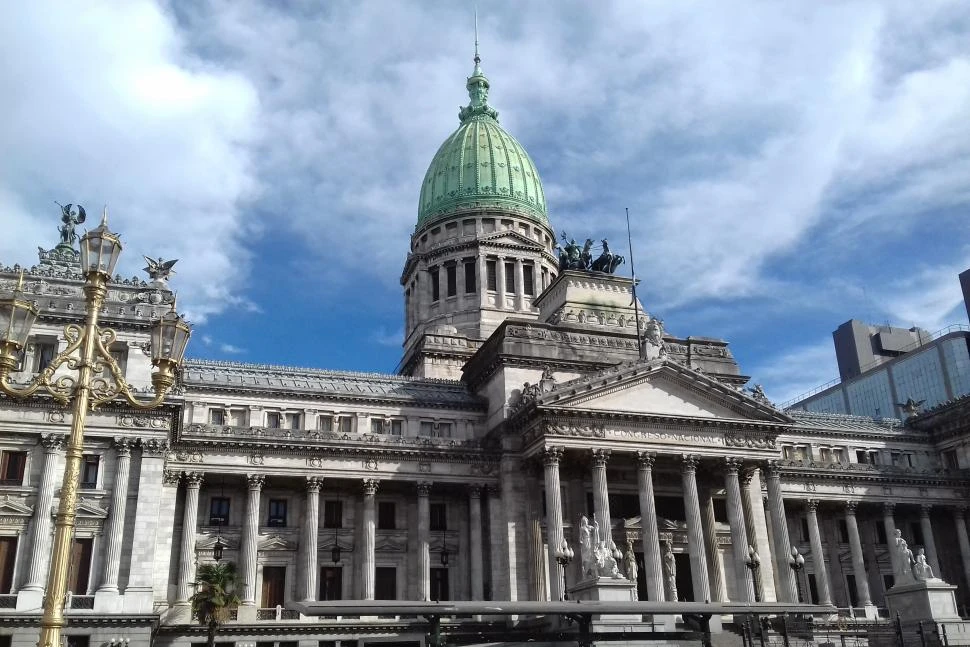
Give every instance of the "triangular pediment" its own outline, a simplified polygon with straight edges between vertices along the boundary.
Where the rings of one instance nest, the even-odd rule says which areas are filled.
[[[538,242],[525,236],[514,230],[505,230],[484,235],[479,240],[480,244],[488,245],[489,244],[501,246],[502,245],[509,245],[530,247],[538,250],[542,250],[542,245]]]
[[[675,363],[663,360],[657,360],[650,362],[637,362],[559,385],[539,398],[538,404],[559,408],[674,417],[756,421],[761,422],[790,422],[783,413],[713,379]]]
[[[30,516],[33,512],[33,507],[26,505],[21,499],[14,499],[6,496],[0,497],[0,515],[5,516]]]
[[[98,502],[87,499],[81,499],[77,505],[76,512],[78,517],[100,518],[102,519],[107,518],[109,511],[107,507],[102,507]]]
[[[261,551],[276,550],[296,550],[296,544],[287,540],[279,535],[272,535],[260,542],[257,549]]]

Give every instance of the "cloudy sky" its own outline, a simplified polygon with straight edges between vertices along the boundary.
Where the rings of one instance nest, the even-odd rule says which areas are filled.
[[[970,265],[970,4],[963,2],[615,2],[495,0],[479,4],[483,64],[502,123],[530,152],[542,175],[554,228],[593,238],[625,239],[624,207],[630,207],[642,301],[673,333],[729,339],[743,370],[780,402],[837,375],[830,332],[850,317],[934,330],[966,320],[956,275]],[[119,0],[57,3],[40,0],[9,4],[0,25],[0,170],[0,263],[34,263],[37,245],[53,246],[59,212],[53,201],[82,203],[93,213],[106,203],[127,245],[122,269],[127,276],[140,272],[143,254],[181,259],[172,283],[196,324],[191,356],[372,371],[393,371],[401,353],[402,299],[398,280],[416,218],[419,185],[436,148],[455,127],[471,64],[473,2],[391,0],[304,2]]]

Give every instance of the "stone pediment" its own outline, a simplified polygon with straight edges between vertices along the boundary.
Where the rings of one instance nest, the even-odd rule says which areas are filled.
[[[288,541],[280,535],[272,535],[261,541],[258,545],[258,550],[261,551],[284,550],[296,550],[297,546],[294,542]]]
[[[223,536],[212,535],[205,537],[200,537],[196,543],[196,549],[205,551],[213,549],[218,540],[226,550],[235,550],[239,549],[239,541],[232,538],[228,538]]]
[[[0,516],[6,517],[13,516],[30,516],[33,512],[33,508],[25,504],[22,499],[16,498],[11,498],[7,495],[0,498]]]
[[[109,511],[107,507],[103,507],[95,501],[88,499],[82,499],[78,502],[76,511],[78,517],[85,517],[103,519],[107,518]]]
[[[506,230],[484,235],[479,240],[480,244],[505,245],[509,245],[530,247],[539,250],[543,249],[542,245],[538,242],[524,236],[513,230]]]
[[[536,397],[536,405],[541,407],[685,418],[744,420],[756,422],[787,423],[792,420],[781,412],[709,377],[681,365],[661,359],[648,362],[640,361],[618,366],[593,375],[557,385]]]

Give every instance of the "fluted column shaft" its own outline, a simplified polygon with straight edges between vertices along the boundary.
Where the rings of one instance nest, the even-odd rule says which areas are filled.
[[[717,534],[714,506],[714,500],[711,492],[708,488],[703,494],[701,505],[702,522],[704,527],[705,544],[707,549],[705,554],[711,585],[712,601],[718,601],[723,602],[727,601],[727,596],[722,575],[721,554],[718,547]]]
[[[484,308],[488,305],[487,298],[487,270],[485,255],[481,254],[477,257],[478,279],[477,283],[479,290],[479,301],[480,307]]]
[[[261,491],[266,478],[262,475],[249,474],[247,478],[248,486],[245,517],[243,521],[242,538],[240,548],[240,571],[243,588],[242,604],[248,606],[254,606],[256,601],[257,545],[258,533],[259,511]]]
[[[50,434],[42,437],[41,441],[45,451],[44,460],[32,522],[33,530],[31,537],[30,563],[26,582],[23,589],[43,590],[46,584],[47,570],[51,554],[52,526],[52,510],[56,484],[58,453],[63,448],[64,440],[63,436]]]
[[[769,512],[771,519],[774,548],[773,555],[775,562],[775,570],[779,583],[779,602],[798,602],[798,591],[795,571],[789,566],[789,558],[792,545],[790,538],[780,481],[780,474],[776,465],[770,464],[766,472],[766,483],[768,495]]]
[[[611,518],[606,471],[606,465],[610,456],[610,450],[602,449],[594,449],[592,453],[592,475],[595,517],[600,527],[601,539],[606,542],[606,547],[613,550],[614,544],[612,536]]]
[[[660,552],[656,507],[652,477],[652,469],[654,462],[654,456],[650,453],[640,451],[638,455],[638,491],[641,516],[641,527],[646,585],[648,600],[652,602],[659,602],[665,599],[664,593],[662,567]]]
[[[894,579],[900,571],[897,558],[897,553],[895,543],[895,524],[894,515],[895,503],[883,503],[883,520],[885,533]]]
[[[970,538],[968,538],[968,534],[966,522],[966,507],[958,507],[955,512],[955,522],[957,535],[961,558],[961,562],[967,586],[970,586]],[[934,573],[938,578],[939,574]]]
[[[548,560],[548,583],[551,601],[559,601],[563,599],[562,579],[559,575],[559,566],[555,558],[556,549],[561,545],[563,536],[562,525],[562,510],[559,465],[563,450],[557,447],[552,447],[545,450],[543,454],[546,504],[546,528]]]
[[[523,263],[522,259],[517,258],[515,261],[516,300],[515,298],[516,308],[520,310],[525,309],[525,288]]]
[[[124,527],[130,469],[131,446],[127,438],[117,438],[114,442],[116,461],[114,482],[111,501],[110,514],[106,536],[106,543],[102,565],[102,576],[99,591],[118,591],[118,583]]]
[[[846,521],[855,581],[859,602],[863,606],[870,606],[872,603],[868,580],[868,575],[866,571],[860,535],[856,515],[858,502],[848,502],[846,506]]]
[[[431,482],[421,482],[417,483],[418,507],[417,531],[418,537],[418,582],[419,600],[424,601],[430,600],[430,507],[429,498],[431,486]]]
[[[746,563],[749,557],[749,544],[743,510],[739,478],[740,460],[729,457],[726,461],[725,487],[727,496],[726,507],[732,538],[733,568],[740,602],[754,602],[754,591]]]
[[[497,307],[501,309],[505,309],[505,261],[504,257],[499,257],[496,261],[496,279]]]
[[[482,539],[481,487],[476,485],[469,488],[469,515],[470,525],[469,529],[470,543],[471,599],[477,601],[484,600],[483,558]]]
[[[538,494],[541,489],[537,478],[531,476],[527,478],[528,487],[525,494],[526,500],[527,529],[528,537],[528,553],[530,560],[529,574],[530,578],[529,595],[531,600],[542,601],[547,599],[546,578],[546,562],[544,558],[541,525],[541,508],[539,504]]]
[[[938,557],[930,515],[932,506],[928,504],[923,504],[920,508],[920,521],[926,557],[929,564],[932,568],[933,572],[936,577],[941,577],[940,565]]]
[[[823,551],[822,543],[818,521],[817,512],[819,501],[810,499],[807,503],[807,513],[813,565],[817,588],[819,593],[819,604],[828,605],[832,604],[831,591]]]
[[[319,502],[322,479],[318,477],[306,477],[306,497],[302,531],[302,540],[300,545],[301,559],[301,564],[305,572],[302,579],[303,583],[303,600],[312,601],[317,600],[319,567],[318,562],[319,508]]]
[[[193,592],[191,583],[194,579],[195,571],[195,549],[199,502],[199,495],[203,477],[203,473],[193,472],[185,475],[186,493],[183,515],[182,533],[179,560],[179,567],[177,583],[177,603],[187,603]]]
[[[705,553],[705,545],[698,494],[696,478],[696,469],[698,462],[696,456],[684,455],[682,463],[682,477],[691,568],[694,597],[695,601],[709,601],[711,597],[708,571]]]
[[[378,481],[371,479],[364,479],[363,484],[362,530],[362,548],[361,591],[363,600],[375,600],[375,556],[376,522],[375,498],[378,485]]]

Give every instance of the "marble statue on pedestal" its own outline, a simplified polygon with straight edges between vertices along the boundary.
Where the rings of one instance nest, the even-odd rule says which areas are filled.
[[[678,592],[676,583],[677,571],[676,562],[672,548],[672,541],[668,539],[664,543],[664,551],[662,563],[662,567],[664,580],[665,596],[667,601],[678,601]]]
[[[912,566],[912,572],[915,579],[919,581],[923,581],[935,578],[932,568],[927,562],[924,548],[920,548]]]
[[[627,550],[624,556],[624,565],[625,575],[627,579],[636,584],[638,576],[638,568],[632,542],[628,542],[627,546]],[[638,600],[637,591],[634,587],[634,600]]]
[[[587,517],[583,515],[580,526],[580,536],[582,567],[583,577],[595,578],[606,577],[617,579],[622,579],[616,559],[613,555],[611,547],[602,539],[598,522],[594,520],[591,526]]]
[[[902,537],[900,529],[894,529],[894,540],[897,557],[897,571],[895,575],[897,583],[910,583],[916,580],[912,567],[914,562],[912,550],[908,548],[908,544]]]

